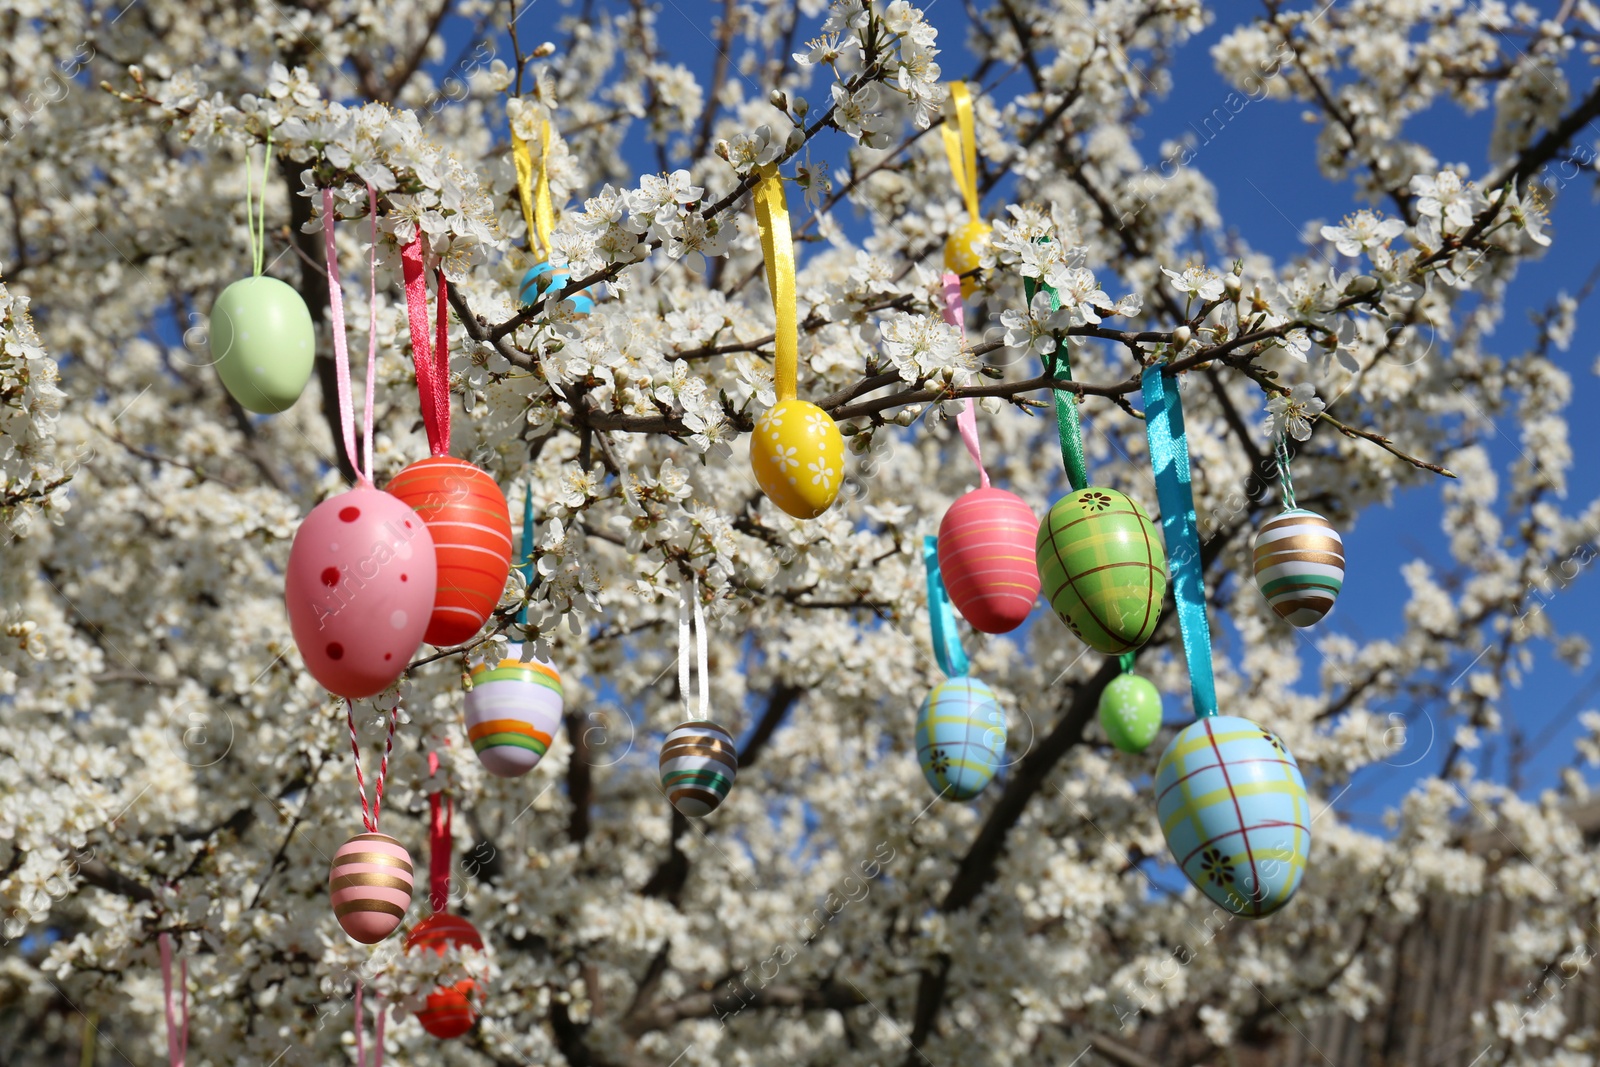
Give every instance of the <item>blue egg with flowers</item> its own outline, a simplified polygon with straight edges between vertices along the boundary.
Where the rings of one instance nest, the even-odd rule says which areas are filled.
[[[1304,780],[1293,756],[1274,733],[1241,717],[1217,715],[1198,719],[1173,738],[1159,761],[1154,782],[1159,820],[1172,855],[1192,883],[1212,900],[1233,913],[1256,919],[1273,913],[1288,903],[1302,884],[1311,845],[1311,815]]]

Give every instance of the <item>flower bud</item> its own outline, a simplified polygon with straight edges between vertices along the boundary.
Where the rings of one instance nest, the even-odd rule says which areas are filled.
[[[1192,338],[1192,329],[1187,325],[1182,325],[1173,330],[1173,343],[1176,349],[1181,350],[1187,347]]]
[[[1240,297],[1242,290],[1242,279],[1239,274],[1231,272],[1224,277],[1225,292],[1229,301],[1237,301]]]
[[[788,112],[788,102],[786,94],[781,89],[773,89],[769,94],[769,102],[773,106],[781,111]]]

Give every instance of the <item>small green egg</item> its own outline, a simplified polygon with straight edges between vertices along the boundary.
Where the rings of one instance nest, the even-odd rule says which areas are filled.
[[[303,299],[294,288],[275,278],[263,275],[240,280],[228,286],[215,301],[210,315],[209,340],[214,363],[225,388],[247,410],[261,414],[275,414],[290,408],[301,394],[311,374],[315,352],[315,335],[311,316]]]
[[[1102,728],[1114,746],[1120,751],[1137,754],[1143,752],[1159,733],[1162,720],[1161,694],[1149,680],[1131,673],[1124,673],[1110,682],[1103,691],[1098,706],[1098,718]]]

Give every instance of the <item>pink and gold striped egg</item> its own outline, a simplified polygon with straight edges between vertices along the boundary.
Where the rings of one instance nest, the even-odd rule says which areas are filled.
[[[976,630],[993,634],[1009,632],[1019,626],[1033,609],[1041,587],[1034,548],[1039,526],[1036,516],[1022,499],[1007,491],[991,487],[974,490],[957,499],[946,512],[939,529],[938,548],[940,570],[953,605]]]
[[[385,939],[400,925],[410,904],[414,882],[410,854],[397,840],[382,833],[364,833],[351,838],[335,853],[330,873],[329,890],[336,918],[343,929],[352,939],[365,944],[374,944]]]
[[[413,508],[432,534],[437,562],[437,588],[424,639],[439,648],[465,643],[478,633],[502,597],[511,563],[512,533],[509,512],[504,496],[491,476],[471,463],[449,456],[434,456],[409,465],[392,479],[386,490]]]

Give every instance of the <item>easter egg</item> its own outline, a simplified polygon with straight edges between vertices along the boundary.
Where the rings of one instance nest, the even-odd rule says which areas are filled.
[[[1100,725],[1115,748],[1126,753],[1141,753],[1149,746],[1160,730],[1162,719],[1162,705],[1159,690],[1148,680],[1133,673],[1124,673],[1111,681],[1102,692],[1098,705],[1097,714]]]
[[[311,315],[302,297],[293,287],[275,278],[264,275],[238,280],[224,289],[212,306],[208,330],[211,355],[225,389],[248,411],[263,414],[276,414],[292,407],[304,388],[312,371],[315,352],[315,333]]]
[[[332,862],[329,879],[330,897],[338,923],[351,938],[364,944],[374,944],[388,937],[402,922],[412,898],[414,873],[409,853],[397,840],[382,833],[365,833],[353,837],[337,850]]]
[[[1166,559],[1161,536],[1140,504],[1115,489],[1090,487],[1073,492],[1055,503],[1037,530],[1036,559],[1043,590],[1056,613],[1076,636],[1102,654],[1116,655],[1136,649],[1148,641],[1156,626],[1167,584]]]
[[[468,737],[481,764],[491,773],[499,777],[516,777],[534,768],[547,751],[563,717],[563,692],[559,674],[548,664],[504,658],[494,668],[482,663],[472,669],[472,687],[465,699],[465,715]]]
[[[424,1007],[416,1012],[417,1020],[427,1032],[436,1038],[449,1039],[461,1036],[471,1029],[478,1015],[472,1000],[477,991],[477,982],[468,977],[451,985],[440,987],[428,996]],[[442,956],[450,948],[468,947],[482,951],[484,946],[480,935],[470,922],[461,917],[444,913],[436,913],[415,926],[406,936],[405,948],[408,953],[414,950],[432,951]]]
[[[1004,754],[1007,734],[1004,715],[991,689],[983,682],[969,676],[953,677],[935,687],[925,699],[916,718],[915,741],[920,765],[927,783],[940,795],[963,801],[976,797],[991,782]]]
[[[425,523],[432,538],[437,560],[437,589],[424,640],[433,645],[445,648],[468,641],[479,632],[502,597],[511,563],[512,533],[508,507],[504,496],[490,475],[467,461],[448,456],[435,456],[413,463],[396,475],[386,487],[388,492],[412,507]]]
[[[947,237],[944,252],[945,269],[958,275],[964,275],[982,265],[977,246],[990,235],[992,227],[980,220],[972,220]],[[978,283],[977,276],[961,277],[961,292],[963,299],[970,299]]]
[[[437,581],[434,544],[425,523],[410,507],[391,494],[366,486],[333,497],[316,506],[297,529],[288,560],[285,596],[293,638],[310,674],[331,693],[352,699],[368,697],[384,691],[404,670],[421,643],[433,605]]]
[[[938,537],[938,556],[941,573],[952,603],[976,630],[993,634],[1009,632],[1022,623],[1035,603],[1041,588],[1034,549],[1039,523],[1024,500],[1004,489],[982,488],[964,494],[951,505],[941,521]]]
[[[1296,627],[1308,627],[1321,620],[1331,609],[1342,586],[1345,563],[1341,536],[1327,519],[1309,510],[1292,508],[1268,520],[1258,531],[1254,546],[1254,567],[1256,583],[1276,614]]]
[[[751,466],[759,486],[780,509],[797,518],[811,519],[825,512],[835,500],[843,482],[844,442],[833,419],[824,410],[806,401],[794,399],[778,402],[757,420],[750,443]]]
[[[566,268],[555,269],[548,261],[542,261],[533,266],[524,274],[519,287],[519,302],[524,306],[530,305],[548,290],[553,289],[565,299],[572,302],[574,314],[586,315],[593,311],[593,302],[587,291],[569,294],[564,291],[571,277]]]
[[[1246,718],[1213,715],[1190,724],[1169,743],[1159,762],[1154,783],[1159,821],[1175,862],[1206,896],[1236,914],[1259,918],[1286,905],[1300,886],[1309,859],[1311,818],[1304,780],[1293,757],[1274,734]]]
[[[732,736],[718,724],[704,720],[691,720],[681,724],[667,735],[661,751],[659,765],[661,785],[670,802],[685,816],[702,817],[714,811],[728,795],[738,770],[737,751]]]

